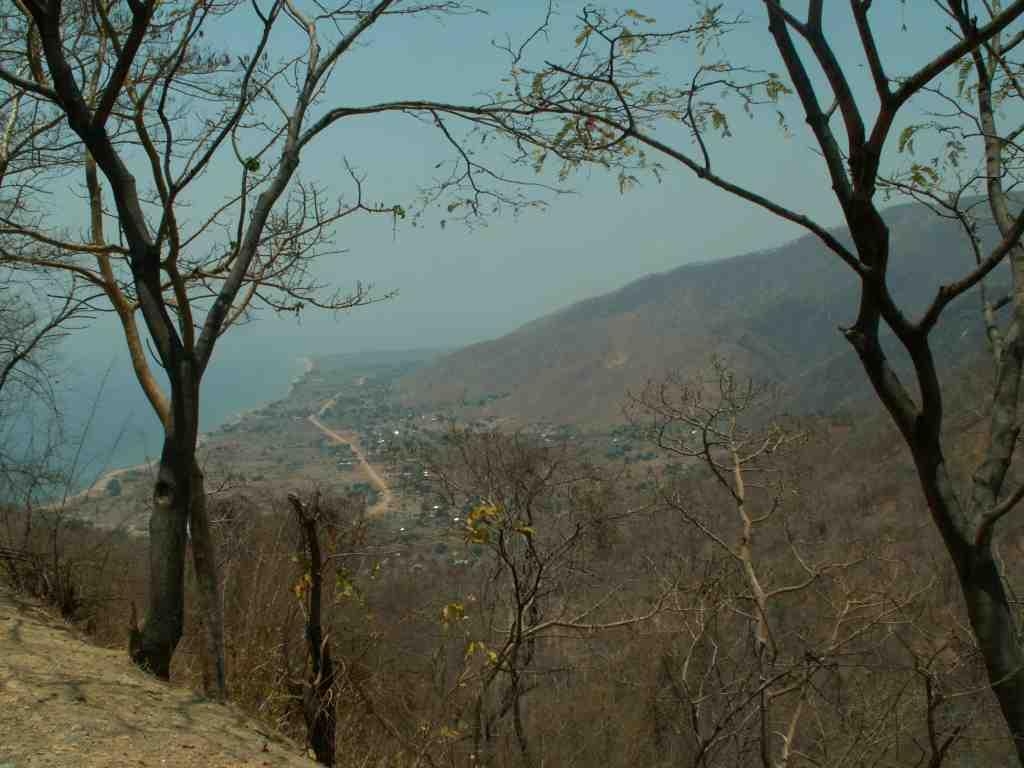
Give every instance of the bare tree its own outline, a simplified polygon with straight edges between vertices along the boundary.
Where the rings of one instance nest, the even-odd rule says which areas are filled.
[[[62,339],[88,315],[88,307],[73,286],[60,285],[57,300],[46,295],[50,281],[34,279],[27,275],[7,273],[0,285],[0,498],[6,503],[32,504],[58,487],[61,477],[62,456],[59,431],[62,421],[54,383],[59,369],[58,348]]]
[[[869,0],[850,0],[841,19],[838,7],[813,0],[800,13],[781,0],[763,0],[770,44],[777,52],[789,80],[714,57],[714,44],[742,19],[726,17],[723,6],[703,7],[696,23],[681,29],[663,28],[641,12],[608,13],[589,8],[581,14],[576,53],[568,60],[530,68],[523,48],[508,48],[515,63],[508,111],[496,121],[495,113],[479,118],[484,124],[500,123],[540,165],[551,157],[561,162],[563,174],[590,162],[617,169],[625,187],[644,169],[663,172],[665,163],[675,163],[713,185],[809,231],[851,270],[861,287],[855,320],[842,331],[913,457],[920,486],[958,576],[963,598],[995,693],[1020,758],[1024,763],[1024,648],[1019,641],[1017,621],[992,548],[995,525],[1024,499],[1024,485],[1011,483],[1009,472],[1020,428],[1018,404],[1024,345],[1021,332],[1024,216],[1014,213],[998,189],[1005,181],[1007,152],[1016,152],[1017,130],[994,125],[990,95],[993,77],[1006,75],[1005,59],[1024,39],[1019,28],[1024,2],[998,4],[948,0],[929,9],[953,20],[954,39],[934,41],[929,60],[910,73],[892,73],[876,38],[874,17],[883,11]],[[877,193],[888,186],[882,171],[900,119],[911,113],[907,106],[932,92],[941,76],[965,60],[959,71],[977,70],[976,129],[969,137],[984,157],[983,181],[998,229],[996,240],[956,281],[936,287],[933,301],[914,318],[891,294],[887,276],[893,250]],[[794,91],[853,240],[849,246],[823,225],[771,196],[722,175],[713,160],[715,135],[729,135],[728,97],[752,111]],[[989,439],[967,487],[958,489],[946,460],[943,390],[930,336],[951,302],[975,288],[1001,264],[1009,264],[1014,286],[1007,298],[988,303],[990,314],[1002,305],[1009,315],[999,333],[995,348]],[[672,79],[666,66],[672,46],[694,44],[702,56],[685,80]],[[909,360],[911,381],[901,380],[882,347],[883,328]],[[840,35],[855,33],[861,61],[842,59],[836,51]],[[871,94],[858,94],[851,81],[854,66],[869,73]],[[1000,90],[1000,99],[1017,99],[1014,87]],[[938,176],[934,168],[916,169],[918,177]]]
[[[296,493],[289,494],[288,499],[296,516],[305,548],[303,556],[307,566],[303,574],[298,591],[304,599],[305,628],[309,673],[303,696],[303,712],[307,728],[307,740],[321,764],[334,766],[336,758],[336,728],[335,671],[331,653],[330,635],[325,631],[323,610],[324,573],[327,564],[326,557],[322,552],[318,528],[324,511],[321,506],[321,495],[317,491],[307,506]]]
[[[803,426],[774,412],[775,388],[736,376],[721,360],[715,359],[707,373],[684,380],[672,375],[631,399],[629,414],[648,439],[683,470],[663,480],[659,494],[694,537],[679,557],[687,576],[671,603],[674,621],[660,629],[674,639],[661,649],[652,708],[655,738],[681,764],[697,766],[757,765],[769,766],[902,764],[939,766],[947,762],[969,728],[974,678],[962,672],[971,650],[956,646],[944,629],[921,619],[922,606],[935,596],[936,575],[907,562],[877,537],[827,543],[792,478],[793,456],[810,437]]]
[[[68,324],[81,309],[72,292],[47,316],[42,314],[40,309],[19,293],[25,288],[8,283],[0,286],[0,396],[4,396],[8,385],[47,400],[51,400],[52,392],[46,369],[53,349],[69,331]]]
[[[457,193],[471,216],[482,208],[527,203],[525,194],[500,192],[505,180],[463,152],[443,118],[452,107],[419,100],[332,107],[321,103],[329,81],[371,30],[393,17],[435,16],[469,11],[458,2],[350,2],[332,8],[296,1],[200,3],[135,0],[113,4],[91,0],[23,0],[5,10],[0,73],[8,104],[17,105],[17,118],[7,124],[23,143],[36,149],[31,161],[9,167],[2,181],[13,203],[0,217],[4,234],[20,242],[46,245],[54,254],[43,258],[23,248],[7,248],[4,259],[20,266],[70,272],[100,294],[119,319],[136,376],[164,430],[164,443],[153,493],[149,605],[131,651],[135,663],[165,678],[182,631],[186,534],[189,530],[209,637],[208,691],[224,695],[223,633],[215,560],[205,508],[203,475],[195,459],[202,378],[220,338],[259,306],[297,313],[306,307],[342,310],[383,298],[359,283],[349,295],[324,289],[309,270],[314,259],[333,252],[334,226],[356,213],[404,217],[402,206],[371,203],[364,198],[362,176],[346,165],[353,192],[335,201],[327,190],[297,177],[302,152],[337,121],[389,111],[417,115],[439,130],[442,141],[456,150],[451,175],[438,182],[435,193]],[[71,178],[85,198],[89,224],[87,237],[52,225],[53,189],[39,178]],[[216,205],[193,209],[202,179],[233,172],[236,190]],[[244,53],[221,51],[207,42],[219,25],[254,29]],[[146,336],[170,387],[164,392],[146,350]],[[278,47],[296,39],[302,42],[291,50]]]
[[[622,509],[608,475],[582,459],[568,446],[542,446],[524,435],[452,429],[440,448],[426,458],[440,499],[457,512],[466,544],[480,551],[478,586],[471,597],[450,603],[442,608],[442,622],[462,659],[447,686],[455,693],[455,721],[465,720],[466,728],[455,737],[470,744],[472,761],[483,766],[509,762],[525,766],[543,764],[548,758],[535,732],[539,725],[529,717],[528,700],[544,698],[545,686],[558,676],[551,646],[572,639],[640,627],[661,613],[674,585],[655,579],[627,598],[622,593],[622,574],[614,568],[610,578],[594,565],[600,538],[617,525],[628,525],[638,511]]]

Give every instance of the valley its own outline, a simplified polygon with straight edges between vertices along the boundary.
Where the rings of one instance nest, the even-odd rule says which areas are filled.
[[[518,434],[542,446],[566,446],[605,466],[626,468],[632,489],[654,488],[657,476],[692,465],[655,451],[635,413],[636,399],[648,385],[673,377],[678,383],[706,371],[716,356],[737,373],[774,385],[776,411],[814,420],[820,431],[842,430],[868,412],[873,423],[881,415],[852,351],[837,331],[836,309],[852,302],[853,281],[807,237],[772,252],[748,254],[724,261],[680,267],[669,273],[646,277],[609,294],[575,304],[492,341],[449,352],[432,350],[322,355],[306,358],[286,397],[248,411],[202,437],[198,456],[213,498],[240,496],[254,512],[282,508],[287,493],[318,488],[328,493],[362,498],[369,517],[390,532],[436,534],[439,520],[457,535],[459,513],[443,502],[422,458],[455,427]],[[949,246],[958,236],[952,225],[912,206],[899,206],[886,211],[896,240],[905,246],[905,258],[893,267],[894,292],[913,307],[926,301],[938,282],[960,269],[961,253]],[[154,464],[108,471],[93,487],[67,500],[76,517],[145,535]],[[971,369],[984,343],[980,316],[972,307],[960,305],[936,332],[935,348],[944,379],[954,383]],[[712,285],[732,284],[731,292],[712,291]],[[907,361],[895,356],[896,370],[905,370]]]
[[[513,756],[517,727],[549,755],[614,765],[657,764],[664,743],[674,756],[689,756],[694,733],[727,726],[736,711],[750,724],[768,716],[756,706],[760,675],[772,674],[805,698],[781,694],[769,707],[789,718],[801,718],[806,699],[829,736],[814,742],[876,765],[890,750],[911,749],[941,705],[943,738],[958,739],[969,717],[973,753],[1001,760],[1006,743],[991,739],[997,725],[940,539],[923,502],[911,458],[839,331],[836,307],[851,299],[848,283],[807,240],[780,249],[656,274],[541,318],[491,342],[450,350],[311,355],[286,395],[204,433],[197,454],[219,552],[229,659],[239,702],[299,737],[304,732],[294,693],[314,568],[296,506],[315,531],[323,559],[322,617],[333,651],[346,667],[338,711],[355,723],[347,734],[364,752],[383,744],[393,758],[415,742],[439,764],[464,764],[480,743]],[[103,643],[123,647],[124,607],[146,600],[145,558],[155,467],[146,463],[109,472],[88,490],[42,511],[57,521],[52,534],[76,580],[69,599]],[[964,301],[933,334],[946,395],[944,426],[950,472],[961,488],[984,447],[985,346],[978,311]],[[954,239],[946,226],[899,207],[889,212],[895,234],[916,244],[894,280],[904,301],[922,303],[962,256],[950,247],[932,259],[934,243]],[[205,678],[196,576],[190,565],[185,577],[189,609],[173,675],[197,684]],[[1024,526],[1010,520],[999,537],[1004,576],[1017,584],[1023,577]],[[575,737],[611,714],[602,732],[641,734],[635,739]],[[919,684],[923,675],[955,693],[938,705]],[[746,755],[759,736],[752,727],[722,755]],[[705,673],[722,682],[704,692],[696,720],[689,692],[707,684]],[[873,743],[857,736],[872,727],[881,735]],[[718,765],[748,763],[724,756]]]
[[[1024,0],[873,3],[869,0],[609,4],[344,1],[27,0],[5,6],[0,27],[0,705],[0,767],[318,765],[340,768],[968,768],[1024,764],[1024,148]]]
[[[405,532],[407,541],[424,525],[436,532],[437,521],[459,516],[438,502],[436,487],[421,456],[429,447],[438,445],[457,422],[461,407],[443,408],[412,404],[402,395],[402,382],[431,361],[437,353],[411,352],[332,356],[310,359],[304,373],[295,379],[288,397],[249,411],[201,438],[199,454],[211,498],[239,496],[255,514],[281,508],[287,492],[320,489],[327,494],[343,496],[354,493],[365,501],[367,516],[388,530]],[[88,488],[62,502],[72,517],[145,536],[156,464],[148,463],[109,471]],[[541,421],[514,425],[519,433],[543,446],[569,445],[603,462],[629,464],[641,475],[662,464],[637,427],[628,424],[581,426]],[[476,430],[501,430],[504,419],[481,417],[463,425]],[[457,539],[461,529],[457,519],[449,527]]]

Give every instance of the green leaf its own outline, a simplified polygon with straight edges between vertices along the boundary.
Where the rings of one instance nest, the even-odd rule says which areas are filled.
[[[534,150],[533,155],[534,161],[533,168],[536,173],[541,173],[547,157],[547,152],[539,148]]]
[[[958,66],[957,87],[957,92],[960,96],[964,95],[969,74],[973,65],[970,57],[964,57]]]
[[[914,154],[913,136],[921,126],[912,124],[904,128],[899,137],[898,144],[898,151],[901,153],[907,150],[910,154]]]
[[[727,118],[725,114],[715,107],[711,107],[711,111],[710,111],[712,126],[721,133],[722,137],[727,137],[731,135],[728,124]]]
[[[620,33],[618,38],[619,44],[624,54],[628,54],[633,51],[639,38],[631,33],[628,29],[623,28]]]
[[[446,605],[442,608],[441,615],[442,624],[446,627],[454,623],[466,620],[465,607],[463,603],[459,602],[453,602]]]
[[[776,74],[771,73],[765,85],[766,93],[770,100],[777,102],[780,96],[792,94],[791,90]]]
[[[939,182],[939,174],[934,168],[928,165],[918,164],[911,165],[911,179],[913,183],[923,188],[934,187]]]
[[[531,87],[531,96],[537,100],[543,93],[544,83],[545,79],[549,76],[550,72],[548,71],[543,71],[536,74],[533,79]]]
[[[642,14],[634,9],[627,9],[624,13],[625,16],[635,20],[636,21],[651,24],[657,23],[655,18]]]

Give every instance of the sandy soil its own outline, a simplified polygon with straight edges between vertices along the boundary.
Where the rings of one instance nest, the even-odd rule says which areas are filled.
[[[87,645],[68,626],[0,583],[0,768],[22,768],[78,766],[89,768],[133,766],[231,767],[286,766],[310,768],[316,764],[300,756],[302,750],[232,708],[209,703],[189,691],[160,682],[130,666],[125,653]]]

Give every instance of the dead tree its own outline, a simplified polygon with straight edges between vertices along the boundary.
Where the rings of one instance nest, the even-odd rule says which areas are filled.
[[[332,766],[336,764],[336,731],[335,670],[331,655],[330,638],[323,625],[323,575],[326,563],[321,551],[318,528],[321,517],[321,496],[316,492],[308,506],[295,494],[289,494],[288,499],[296,515],[305,549],[306,567],[296,592],[305,600],[305,633],[309,663],[308,679],[304,688],[302,704],[309,745],[321,764]]]
[[[33,148],[31,163],[1,168],[3,189],[16,204],[0,210],[0,231],[6,238],[47,246],[54,253],[40,256],[24,248],[5,250],[2,258],[20,267],[71,273],[97,293],[119,321],[137,379],[165,432],[150,516],[150,584],[146,616],[133,657],[138,665],[165,679],[183,630],[186,544],[189,533],[207,632],[209,692],[221,697],[227,693],[220,583],[208,518],[203,474],[196,458],[203,378],[224,335],[259,308],[298,314],[306,308],[349,309],[383,297],[359,282],[349,293],[326,290],[312,273],[313,260],[340,252],[333,242],[335,227],[345,218],[365,213],[404,218],[403,206],[367,201],[362,176],[343,160],[340,174],[351,186],[351,194],[337,199],[323,187],[300,178],[301,156],[338,122],[392,111],[424,119],[454,158],[429,199],[456,194],[460,210],[476,212],[525,203],[525,195],[500,192],[507,180],[472,158],[443,119],[455,107],[417,99],[341,106],[324,103],[331,80],[369,36],[398,18],[458,14],[466,10],[457,0],[405,3],[389,0],[344,3],[327,8],[317,2],[189,2],[185,0],[134,0],[113,4],[96,0],[21,0],[0,10],[0,81],[6,101],[21,116],[5,124]],[[60,228],[52,178],[79,188],[89,224],[85,235]],[[217,50],[206,32],[216,25],[253,30],[244,49]],[[233,176],[229,192],[197,213],[196,196],[205,179]]]
[[[878,15],[893,11],[870,1],[788,3],[783,0],[763,0],[764,42],[776,51],[785,76],[747,67],[714,46],[739,22],[723,5],[707,6],[690,26],[670,28],[634,10],[616,13],[588,7],[581,13],[575,51],[562,61],[529,66],[526,47],[508,46],[514,65],[508,111],[497,123],[534,151],[523,156],[539,168],[548,158],[560,163],[563,175],[593,163],[618,170],[624,188],[644,172],[662,173],[671,165],[815,235],[829,254],[847,267],[859,293],[851,323],[842,329],[874,392],[906,444],[935,528],[942,536],[990,682],[1022,765],[1024,761],[1024,645],[1020,643],[1017,611],[1007,591],[993,545],[996,526],[1024,500],[1024,483],[1015,482],[1010,470],[1022,423],[1019,404],[1024,357],[1024,214],[1005,208],[1001,187],[1008,176],[1004,152],[1017,153],[1019,129],[994,127],[992,103],[1013,102],[1023,93],[1012,86],[988,99],[993,73],[1005,74],[1007,57],[1024,43],[1024,1],[993,3],[947,0],[926,6],[948,24],[952,39],[936,38],[909,72],[896,72],[876,32]],[[889,264],[899,257],[882,212],[886,167],[901,138],[894,133],[946,72],[970,73],[972,66],[979,72],[978,104],[969,138],[983,160],[975,178],[989,198],[997,228],[996,242],[975,257],[965,249],[965,270],[958,279],[935,287],[932,301],[917,316],[892,293]],[[1004,302],[992,301],[988,312],[1004,307],[1007,315],[995,347],[988,441],[966,487],[959,487],[947,459],[946,396],[934,350],[934,331],[950,304],[976,287],[1003,264],[1009,267],[1014,287]],[[848,242],[773,193],[766,195],[744,181],[724,174],[715,157],[716,143],[730,138],[729,102],[753,114],[762,105],[787,122],[777,102],[792,93],[850,234]],[[688,46],[695,48],[691,71],[681,80],[665,64]],[[909,376],[901,375],[889,356],[887,335],[909,364]],[[852,36],[857,58],[838,53],[843,36]],[[916,172],[925,181],[938,178],[938,170],[927,165]],[[861,90],[854,75],[862,67],[870,78]],[[496,123],[493,113],[478,119],[487,126]]]

